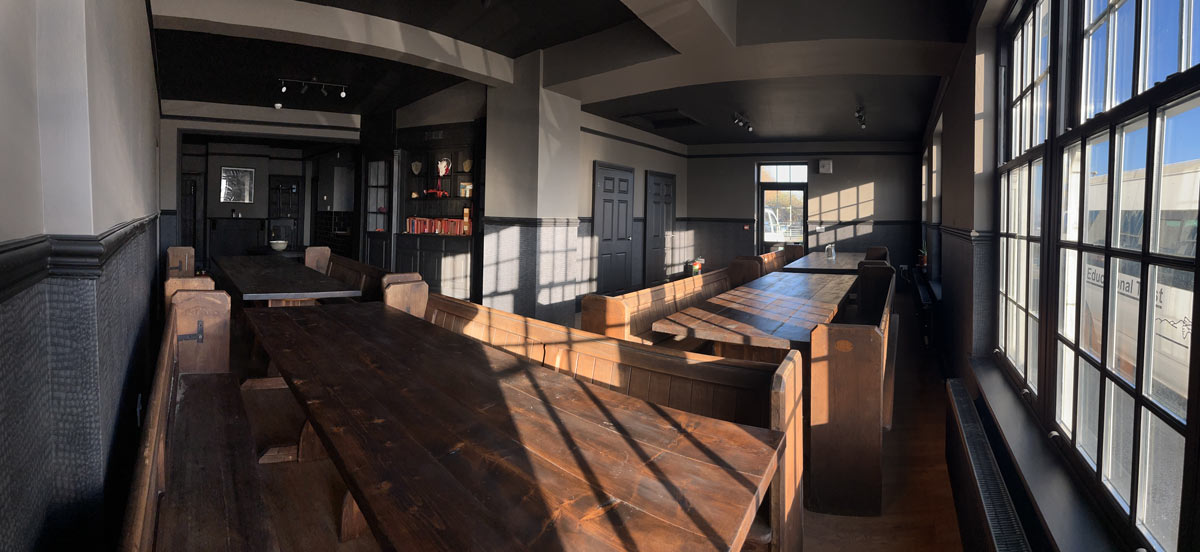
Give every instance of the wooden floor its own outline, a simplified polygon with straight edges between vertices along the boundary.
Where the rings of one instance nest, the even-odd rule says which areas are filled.
[[[901,292],[902,283],[898,282],[894,308],[902,316],[896,378],[894,428],[884,436],[884,462],[883,515],[879,517],[855,517],[805,513],[805,552],[827,552],[958,551],[962,549],[944,455],[945,423],[946,418],[944,385],[939,361],[933,352],[924,348],[918,333],[911,295]]]

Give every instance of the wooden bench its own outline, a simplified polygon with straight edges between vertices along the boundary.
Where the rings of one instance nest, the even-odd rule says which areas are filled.
[[[661,346],[679,350],[695,351],[706,345],[705,341],[693,338],[681,338],[653,331],[651,327],[654,322],[680,310],[699,304],[708,299],[729,290],[731,286],[729,269],[719,269],[712,272],[694,276],[614,297],[591,294],[585,296],[581,303],[581,327],[587,331],[627,341]]]
[[[194,263],[195,257],[194,248],[186,246],[174,246],[167,248],[167,261],[166,272],[167,278],[190,277],[195,276],[195,267]]]
[[[347,298],[321,299],[322,303],[346,302],[351,301],[382,301],[382,279],[387,273],[382,269],[339,255],[329,255],[327,259],[325,274],[344,283],[357,288],[363,293],[360,297],[351,299]],[[317,255],[313,262],[319,267],[322,259]],[[306,266],[309,260],[306,251]],[[309,265],[311,269],[315,265]]]
[[[803,417],[801,356],[792,350],[780,365],[722,358],[627,341],[509,313],[438,294],[428,294],[425,320],[539,363],[590,384],[603,386],[653,403],[724,420],[783,431],[786,443],[772,484],[769,505],[769,530],[751,530],[751,536],[758,535],[757,542],[747,541],[746,549],[796,550],[802,548]],[[419,293],[419,288],[410,288],[405,291]]]
[[[832,322],[817,324],[812,333],[810,374],[807,382],[810,393],[810,424],[807,443],[811,452],[808,462],[806,504],[810,510],[842,515],[879,515],[882,507],[882,430],[891,427],[898,325],[898,317],[891,312],[896,275],[890,266],[864,263],[859,274],[859,294],[857,303],[839,311]]]
[[[881,261],[890,264],[890,256],[889,249],[885,246],[872,246],[867,248],[865,255],[864,260],[869,261]]]
[[[731,263],[729,268],[733,273],[733,286],[735,287],[773,272],[782,270],[787,264],[804,256],[804,245],[785,245],[783,249],[770,252],[761,255],[751,256],[737,256]]]
[[[175,293],[171,301],[143,426],[144,430],[120,546],[122,551],[183,550],[278,550],[275,534],[263,499],[252,438],[236,377],[228,371],[230,298],[225,292],[184,290]]]

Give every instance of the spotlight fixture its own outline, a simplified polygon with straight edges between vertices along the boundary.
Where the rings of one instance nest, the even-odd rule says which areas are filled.
[[[865,109],[862,105],[858,105],[855,110],[854,116],[860,127],[860,128],[865,130],[867,126],[866,122]]]
[[[751,122],[744,116],[740,114],[735,112],[733,115],[733,123],[737,126],[741,128],[745,128],[749,132],[753,132],[753,126]]]
[[[274,108],[278,110],[283,108],[281,107],[283,107],[282,103],[277,102],[274,104]]]
[[[343,99],[348,98],[348,85],[336,83],[318,81],[315,77],[309,80],[305,80],[286,78],[278,79],[280,84],[280,93],[287,93],[290,84],[292,88],[298,87],[298,91],[301,95],[306,94],[310,87],[319,87],[322,96],[327,98],[330,94],[330,90],[338,91],[338,96]]]

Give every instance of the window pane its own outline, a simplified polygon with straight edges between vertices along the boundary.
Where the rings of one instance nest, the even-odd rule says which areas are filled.
[[[1025,240],[1012,240],[1016,250],[1012,257],[1017,261],[1013,265],[1013,279],[1016,284],[1016,290],[1013,294],[1017,304],[1023,307],[1027,307],[1030,303],[1026,294],[1028,283],[1025,276],[1028,274],[1028,260]]]
[[[1180,0],[1145,0],[1147,7],[1146,35],[1148,40],[1144,88],[1147,89],[1179,70],[1179,55],[1181,35],[1180,16]]]
[[[1135,18],[1136,0],[1127,0],[1116,12],[1112,25],[1114,32],[1113,105],[1117,105],[1131,98],[1134,79],[1133,69],[1134,47],[1134,42],[1136,34],[1136,23]]]
[[[1200,5],[1194,2],[1192,6],[1191,37],[1191,58],[1189,66],[1200,64]]]
[[[793,165],[791,173],[793,183],[807,183],[808,179],[808,164],[803,164],[801,165]]]
[[[1040,273],[1040,244],[1032,241],[1029,245],[1029,277],[1028,300],[1027,306],[1030,313],[1036,315],[1039,313]]]
[[[1088,61],[1085,66],[1085,73],[1084,80],[1086,86],[1084,112],[1084,120],[1089,119],[1097,113],[1104,111],[1107,59],[1107,23],[1103,23],[1086,39],[1085,50]]]
[[[1038,326],[1036,318],[1029,316],[1027,322],[1026,368],[1027,372],[1026,379],[1031,389],[1035,392],[1037,391],[1038,367],[1037,357],[1038,353],[1038,337],[1037,330]]]
[[[1006,339],[1007,335],[1006,328],[1007,300],[1003,295],[999,298],[998,305],[998,337],[997,342],[1000,349],[1007,351],[1007,343]]]
[[[1122,127],[1120,132],[1121,140],[1121,148],[1118,164],[1121,168],[1114,180],[1114,202],[1116,210],[1114,222],[1116,236],[1115,245],[1121,248],[1135,250],[1141,250],[1144,205],[1145,199],[1145,166],[1148,131],[1148,119],[1141,119]]]
[[[1014,172],[1013,177],[1010,181],[1012,195],[1014,206],[1015,223],[1014,232],[1019,236],[1023,236],[1027,235],[1028,229],[1027,225],[1029,213],[1028,179],[1029,171],[1026,167],[1022,166],[1017,168]]]
[[[1135,383],[1139,337],[1138,319],[1140,311],[1140,274],[1141,266],[1138,262],[1122,259],[1113,259],[1116,277],[1110,289],[1109,306],[1109,332],[1107,365],[1110,371],[1131,384]]]
[[[1152,249],[1161,253],[1191,257],[1195,255],[1197,228],[1197,198],[1200,194],[1200,96],[1196,96],[1181,104],[1166,110],[1163,119],[1162,145],[1157,162],[1159,169],[1155,180]]]
[[[1036,41],[1033,16],[1025,22],[1024,34],[1025,44],[1024,50],[1025,61],[1023,66],[1025,71],[1024,75],[1024,86],[1028,86],[1033,82],[1035,73],[1034,71],[1036,58],[1034,50]]]
[[[1035,144],[1039,144],[1045,142],[1047,137],[1047,112],[1048,106],[1047,101],[1048,79],[1044,79],[1039,85],[1037,91],[1037,101],[1035,115]]]
[[[1008,334],[1009,344],[1009,360],[1020,374],[1024,375],[1025,353],[1024,349],[1025,339],[1025,314],[1018,309],[1015,305],[1010,303],[1008,310],[1009,322]]]
[[[1106,400],[1104,420],[1104,435],[1103,478],[1108,487],[1112,490],[1127,511],[1131,501],[1132,477],[1132,464],[1134,440],[1134,399],[1126,393],[1110,380],[1106,380]]]
[[[776,166],[770,165],[765,165],[760,167],[760,182],[776,182]]]
[[[1043,173],[1043,163],[1041,159],[1037,159],[1032,165],[1029,200],[1030,204],[1029,213],[1029,234],[1032,236],[1040,236],[1042,229],[1042,195]]]
[[[1024,58],[1022,50],[1024,45],[1024,34],[1023,30],[1019,30],[1014,38],[1012,51],[1013,67],[1013,74],[1012,78],[1013,88],[1012,97],[1016,98],[1020,96],[1025,84],[1023,77],[1024,75],[1023,66]]]
[[[1064,154],[1063,190],[1061,220],[1061,238],[1068,241],[1079,241],[1079,212],[1080,174],[1081,148],[1078,143],[1067,148]]]
[[[1046,0],[1041,0],[1036,8],[1036,12],[1038,20],[1037,27],[1037,74],[1045,73],[1048,69],[1048,65],[1050,44],[1050,13],[1049,2]]]
[[[1000,260],[999,287],[1002,294],[1006,293],[1008,289],[1007,282],[1008,278],[1007,277],[1008,272],[1007,267],[1008,256],[1007,245],[1008,238],[1000,237]]]
[[[1192,337],[1191,333],[1194,275],[1190,272],[1151,265],[1149,272],[1148,308],[1147,319],[1153,332],[1149,339],[1144,376],[1144,393],[1169,410],[1181,419],[1185,419],[1188,394],[1188,370]]]
[[[1100,376],[1098,371],[1081,357],[1078,361],[1079,384],[1076,395],[1076,400],[1078,407],[1076,426],[1078,430],[1076,446],[1084,454],[1086,459],[1094,466],[1097,453],[1099,409]]]
[[[1008,221],[1008,190],[1010,175],[1006,173],[1001,177],[1000,188],[1000,206],[1001,210],[1000,217],[1000,229],[1002,233],[1006,233],[1010,232]]]
[[[1079,346],[1082,351],[1092,355],[1096,359],[1102,358],[1101,341],[1102,343],[1104,285],[1105,275],[1105,259],[1103,255],[1084,253],[1083,258],[1083,281],[1081,285]]]
[[[1085,214],[1084,227],[1084,242],[1100,246],[1105,244],[1107,202],[1109,151],[1108,132],[1092,137],[1088,142],[1086,155],[1088,168],[1088,176],[1086,185],[1084,189]]]
[[[1184,438],[1156,416],[1147,411],[1143,411],[1139,470],[1138,527],[1164,549],[1170,551],[1176,550],[1179,524],[1179,514],[1183,483]]]
[[[1075,250],[1063,249],[1060,253],[1059,311],[1059,331],[1068,342],[1073,343],[1075,339],[1075,327],[1076,319],[1078,254]]]
[[[1109,0],[1087,0],[1088,10],[1088,16],[1086,20],[1089,24],[1096,21],[1103,12],[1108,3]]]
[[[1067,346],[1060,342],[1058,346],[1057,362],[1058,384],[1057,390],[1058,394],[1056,413],[1056,420],[1069,437],[1073,431],[1075,357],[1074,352]]]

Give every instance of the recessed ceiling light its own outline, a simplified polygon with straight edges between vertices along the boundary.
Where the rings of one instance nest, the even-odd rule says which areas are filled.
[[[346,87],[343,87],[340,93],[340,97],[342,98],[346,98],[347,94],[345,88]]]

